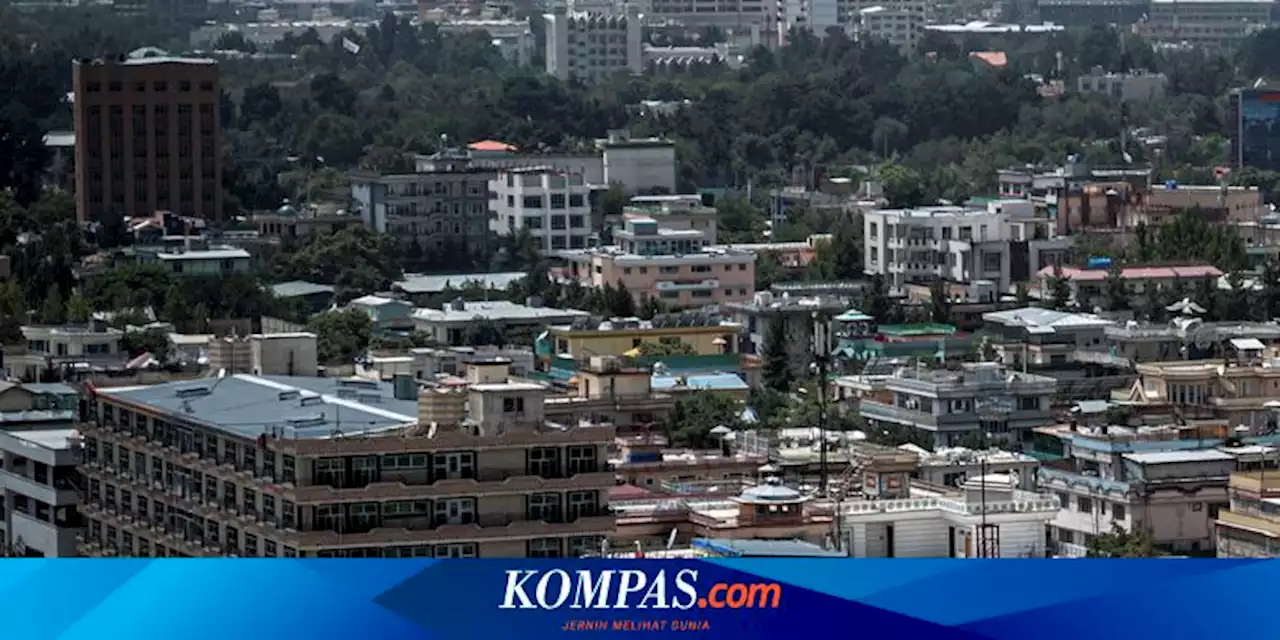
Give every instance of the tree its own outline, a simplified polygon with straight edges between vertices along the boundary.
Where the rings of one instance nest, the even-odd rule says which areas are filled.
[[[879,168],[879,178],[884,196],[891,208],[907,208],[916,207],[924,204],[924,191],[922,178],[914,169],[895,163],[886,163]]]
[[[720,425],[736,428],[739,424],[739,417],[743,409],[741,403],[732,396],[711,391],[695,391],[682,395],[677,401],[674,419],[668,425],[668,438],[674,446],[697,448],[707,448],[717,446],[717,441],[709,432]]]
[[[123,348],[132,357],[137,357],[147,352],[159,362],[163,363],[167,361],[172,347],[167,332],[159,328],[151,328],[146,330],[126,332],[123,341]]]
[[[762,348],[763,352],[762,374],[764,383],[767,387],[780,392],[785,392],[789,391],[794,380],[791,368],[791,358],[787,348],[788,339],[786,321],[781,318],[777,318],[771,323],[766,335],[765,342]]]
[[[92,314],[92,308],[79,290],[72,294],[67,303],[67,321],[74,324],[83,324],[89,321]]]
[[[485,318],[468,325],[463,335],[463,345],[477,347],[484,346],[502,346],[506,344],[506,338],[501,328],[491,320]]]
[[[947,281],[941,278],[937,278],[930,284],[930,306],[932,322],[940,324],[950,324],[952,304]]]
[[[308,330],[316,334],[318,354],[320,361],[327,364],[348,364],[352,362],[368,348],[372,338],[373,328],[372,322],[368,315],[357,309],[345,309],[322,313],[312,317],[308,324]]]
[[[696,350],[689,344],[682,342],[669,343],[663,342],[652,342],[644,341],[637,347],[641,355],[646,356],[696,355]]]
[[[1053,308],[1059,310],[1065,310],[1070,307],[1072,294],[1068,278],[1064,275],[1060,264],[1055,264],[1053,270],[1052,274],[1047,280],[1046,285],[1046,289],[1048,300]]]
[[[1136,526],[1133,531],[1127,531],[1118,524],[1114,524],[1111,532],[1095,536],[1088,549],[1088,557],[1111,557],[1137,558],[1156,557],[1161,555],[1154,547],[1153,542],[1148,532]]]
[[[1108,311],[1122,311],[1130,308],[1129,291],[1127,284],[1122,276],[1122,271],[1118,263],[1113,261],[1109,269],[1104,286],[1104,294]]]
[[[12,279],[0,281],[0,345],[14,344],[22,340],[21,327],[26,321],[26,308],[22,293],[16,281]]]
[[[878,274],[873,274],[868,281],[868,285],[864,292],[863,306],[866,314],[875,319],[878,324],[889,324],[889,319],[892,302],[889,296],[887,286],[882,275]]]
[[[40,323],[46,325],[60,325],[65,324],[67,320],[66,315],[67,310],[60,289],[56,286],[50,288],[40,312]]]

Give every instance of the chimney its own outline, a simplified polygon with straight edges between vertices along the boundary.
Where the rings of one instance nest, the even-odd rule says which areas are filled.
[[[393,391],[395,400],[408,401],[416,401],[418,398],[418,386],[416,381],[411,375],[405,374],[395,374],[393,377]]]

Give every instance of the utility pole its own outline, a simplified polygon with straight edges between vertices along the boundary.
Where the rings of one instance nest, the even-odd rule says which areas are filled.
[[[819,409],[818,424],[820,439],[819,457],[820,473],[819,496],[827,497],[828,474],[827,437],[826,429],[828,417],[827,378],[831,355],[830,316],[825,311],[813,312],[812,346],[813,350],[813,363],[818,379],[818,387]]]

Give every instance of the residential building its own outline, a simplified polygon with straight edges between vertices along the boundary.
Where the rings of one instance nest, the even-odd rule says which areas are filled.
[[[181,276],[228,276],[234,274],[244,274],[249,272],[251,263],[251,255],[248,251],[238,248],[223,247],[204,250],[148,251],[142,250],[137,251],[137,260],[142,263],[157,263],[173,274]]]
[[[897,448],[917,454],[920,464],[911,477],[927,484],[946,487],[959,487],[969,480],[981,477],[985,474],[998,474],[1010,478],[1018,489],[1032,492],[1036,487],[1036,472],[1041,462],[1030,455],[993,448],[984,450],[977,450],[961,447],[941,448],[934,451],[925,450],[914,445],[904,445]]]
[[[881,210],[865,212],[864,217],[866,273],[882,275],[893,293],[902,293],[908,283],[928,283],[937,278],[966,283],[978,280],[991,280],[1001,292],[1011,290],[1012,283],[1025,280],[1043,263],[1054,264],[1070,251],[1071,240],[1057,237],[1048,220],[1036,217],[1034,204],[1026,201],[996,199],[981,209],[947,206],[902,210]]]
[[[271,293],[274,298],[294,302],[301,305],[307,312],[314,313],[327,309],[332,305],[336,290],[333,286],[303,281],[290,281],[271,285]]]
[[[747,300],[754,294],[756,254],[734,248],[711,246],[707,241],[705,231],[663,228],[652,218],[631,217],[627,220],[624,228],[613,232],[618,245],[575,251],[564,251],[557,254],[568,263],[565,276],[588,287],[621,286],[633,296],[639,305],[652,298],[674,308]]]
[[[743,352],[762,356],[772,331],[781,331],[787,336],[784,342],[793,374],[802,379],[809,377],[809,367],[814,358],[813,331],[815,323],[821,318],[832,319],[851,309],[851,301],[845,298],[825,297],[793,297],[786,295],[776,296],[770,292],[757,292],[751,301],[724,303],[721,308],[726,317],[744,327],[745,337]]]
[[[119,217],[150,214],[159,210],[173,211],[185,216],[214,219],[222,216],[222,188],[219,109],[220,92],[218,67],[214,60],[172,57],[159,49],[140,49],[118,59],[73,60],[74,113],[76,137],[75,163],[77,216],[81,222],[102,220],[107,216]]]
[[[9,555],[32,557],[72,557],[77,555],[77,538],[83,534],[77,467],[80,462],[79,433],[72,428],[0,431],[0,508],[0,547]]]
[[[900,6],[890,4],[869,7],[859,10],[853,32],[861,39],[882,40],[904,51],[914,50],[916,44],[924,32],[925,20],[923,6],[912,3],[906,3]]]
[[[360,216],[343,211],[325,210],[329,207],[316,208],[309,206],[298,209],[287,202],[273,212],[253,214],[252,221],[257,230],[259,238],[277,241],[287,240],[305,240],[314,236],[335,233],[348,228],[354,228],[364,225]]]
[[[1061,312],[1036,306],[983,314],[984,326],[998,357],[1004,362],[1015,368],[1022,368],[1024,362],[1029,365],[1064,365],[1075,360],[1076,353],[1080,351],[1106,352],[1106,329],[1115,326],[1114,322],[1093,314]]]
[[[605,184],[619,184],[634,193],[675,193],[677,189],[676,174],[677,165],[675,144],[671,140],[659,137],[641,138],[632,137],[628,130],[610,130],[604,139],[597,140],[596,145],[600,152]]]
[[[539,249],[545,252],[587,248],[589,237],[594,233],[590,198],[591,186],[585,183],[582,174],[571,174],[548,168],[504,169],[488,185],[493,198],[489,206],[496,216],[491,222],[492,230],[501,236],[515,235],[525,231],[538,243]]]
[[[649,0],[644,7],[644,18],[670,21],[688,25],[692,28],[715,27],[737,34],[747,34],[754,44],[770,46],[777,44],[777,33],[782,23],[783,3],[778,0],[734,0],[723,2],[699,4],[690,0]]]
[[[1172,43],[1184,43],[1208,50],[1233,51],[1247,36],[1272,26],[1275,0],[1151,0],[1148,17],[1141,25],[1142,34],[1153,40]]]
[[[0,381],[0,430],[17,431],[33,429],[61,429],[71,427],[76,417],[78,406],[78,393],[68,385],[60,383],[29,383],[23,384]]]
[[[494,168],[473,165],[469,154],[456,150],[447,150],[428,157],[419,158],[414,173],[379,174],[355,171],[350,175],[352,197],[366,227],[371,230],[392,235],[407,243],[415,241],[423,248],[438,255],[447,250],[471,257],[488,259],[492,253],[489,235],[489,181],[497,175]]]
[[[1130,322],[1105,329],[1107,354],[1127,363],[1158,362],[1233,358],[1237,350],[1233,344],[1238,340],[1255,340],[1272,349],[1280,345],[1280,322],[1204,322],[1197,318],[1175,318],[1172,322],[1165,324]]]
[[[1237,466],[1236,455],[1210,447],[1223,443],[1230,434],[1226,423],[1147,427],[1060,425],[1037,429],[1038,434],[1060,440],[1066,463],[1038,470],[1040,489],[1057,493],[1063,508],[1051,523],[1051,534],[1060,555],[1075,557],[1083,556],[1097,536],[1110,533],[1117,527],[1125,531],[1145,530],[1157,546],[1180,553],[1209,551],[1214,546],[1214,521],[1228,504],[1227,479]]]
[[[1161,290],[1170,290],[1180,286],[1187,290],[1194,290],[1198,286],[1215,287],[1218,279],[1225,274],[1212,265],[1193,265],[1176,266],[1146,266],[1138,265],[1126,266],[1120,270],[1120,276],[1133,296],[1144,296]],[[1071,299],[1083,308],[1091,309],[1105,303],[1105,286],[1110,270],[1106,268],[1082,268],[1066,266],[1060,267],[1046,266],[1037,273],[1039,288],[1043,295],[1048,295],[1050,280],[1057,276],[1066,277]]]
[[[562,80],[574,78],[587,83],[599,82],[619,72],[638,74],[643,71],[641,20],[636,7],[628,7],[626,15],[608,15],[597,13],[569,12],[563,7],[558,7],[553,13],[543,15],[546,26],[546,72]]]
[[[1280,557],[1280,473],[1273,465],[1268,468],[1232,473],[1228,481],[1229,509],[1220,509],[1214,526],[1216,555],[1220,558],[1271,558]],[[1269,449],[1268,453],[1274,454],[1274,449]]]
[[[509,332],[535,333],[537,328],[571,322],[577,319],[591,317],[586,311],[545,307],[539,304],[523,305],[507,301],[466,301],[458,299],[443,305],[441,309],[421,308],[415,309],[412,314],[413,329],[440,343],[455,346],[464,345],[470,329],[481,323],[490,323],[505,334]]]
[[[923,431],[934,440],[935,447],[956,446],[962,439],[975,437],[993,442],[1019,443],[1031,440],[1031,429],[1052,421],[1051,400],[1057,384],[1053,378],[1034,374],[1018,372],[995,363],[965,363],[959,371],[904,367],[882,381],[883,389],[862,397],[858,413],[873,427],[881,423],[904,426]]]
[[[1159,73],[1150,73],[1141,70],[1124,73],[1105,72],[1102,67],[1094,67],[1090,72],[1077,77],[1077,92],[1084,94],[1100,94],[1121,102],[1145,102],[1163,97],[1168,81],[1166,75]]]
[[[663,194],[661,195],[639,195],[632,197],[630,203],[625,207],[622,215],[615,217],[606,216],[604,221],[607,225],[622,226],[628,216],[638,218],[650,218],[659,222],[660,226],[675,229],[689,229],[702,231],[710,244],[717,244],[717,235],[716,208],[704,205],[701,194]]]
[[[122,348],[123,331],[106,326],[104,322],[94,321],[86,325],[31,325],[21,327],[25,345],[5,347],[4,362],[5,377],[35,381],[47,376],[63,379],[90,372],[122,369],[128,356]]]
[[[1272,358],[1268,357],[1243,361],[1201,360],[1138,363],[1135,367],[1138,377],[1131,387],[1113,392],[1111,400],[1124,403],[1135,411],[1154,416],[1219,417],[1237,425],[1260,427],[1270,424],[1274,419],[1271,404],[1280,393],[1280,369]],[[1257,348],[1259,356],[1265,347],[1255,339],[1243,339],[1258,343],[1243,346]]]
[[[414,326],[413,315],[415,311],[414,305],[407,301],[382,295],[366,295],[348,302],[348,308],[359,310],[367,314],[373,323],[375,330],[411,330]]]
[[[780,27],[779,40],[780,44],[786,44],[789,33],[793,30],[805,30],[812,33],[819,38],[825,37],[829,29],[841,27],[839,0],[781,0],[779,4],[782,10],[783,18]]]
[[[395,557],[555,557],[580,555],[614,532],[614,519],[607,502],[614,475],[604,466],[615,428],[593,424],[548,425],[544,417],[544,386],[506,380],[504,367],[473,366],[469,386],[460,392],[422,393],[412,379],[398,384],[365,380],[233,375],[216,380],[100,390],[91,398],[92,418],[83,426],[88,524],[82,553],[94,556]],[[454,415],[451,421],[419,424],[419,416],[436,398],[463,398],[462,412],[431,411],[436,416]]]
[[[743,326],[715,313],[685,312],[669,314],[658,314],[648,321],[637,318],[615,318],[603,320],[586,318],[567,324],[549,326],[545,335],[538,338],[539,354],[543,355],[579,359],[594,356],[639,356],[644,344],[665,347],[674,355],[686,350],[691,355],[716,355],[737,353]]]
[[[656,497],[664,493],[687,493],[685,489],[696,490],[695,485],[753,478],[761,466],[768,463],[767,457],[740,453],[727,455],[721,450],[709,451],[671,449],[666,438],[654,432],[618,437],[615,442],[615,452],[610,461],[619,479],[625,484],[644,488]]]
[[[653,368],[635,360],[610,356],[593,356],[578,362],[571,390],[567,394],[548,397],[545,404],[547,420],[564,424],[575,424],[581,422],[613,424],[622,433],[659,431],[672,424],[677,398],[652,387]]]

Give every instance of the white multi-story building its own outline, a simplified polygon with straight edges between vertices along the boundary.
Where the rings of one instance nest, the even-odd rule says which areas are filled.
[[[1048,220],[1035,217],[1035,204],[1024,200],[1000,200],[987,203],[985,208],[938,206],[904,210],[871,211],[864,214],[866,272],[883,276],[892,293],[902,293],[906,284],[927,284],[938,278],[954,282],[992,281],[1002,292],[1011,290],[1013,282],[1029,280],[1038,266],[1050,252],[1070,249],[1070,240],[1058,237]]]
[[[924,31],[925,19],[923,7],[905,3],[900,5],[879,5],[862,9],[858,13],[852,29],[859,39],[876,40],[883,40],[905,52],[913,49]]]
[[[1251,34],[1272,26],[1276,0],[1151,0],[1148,19],[1141,26],[1143,32],[1152,39],[1171,43],[1185,43],[1212,50],[1230,50],[1238,46],[1242,40]]]
[[[80,461],[79,438],[76,431],[71,429],[40,430],[0,432],[0,512],[0,549],[15,555],[33,557],[70,557],[76,555],[77,535],[81,534],[83,525],[79,511],[80,497],[75,485],[77,475],[76,466]]]
[[[491,222],[493,231],[500,235],[511,235],[526,229],[538,242],[541,250],[550,251],[585,248],[592,231],[590,197],[591,188],[580,174],[569,173],[543,167],[501,171],[496,178],[489,182],[489,192],[494,195],[489,207],[496,215]]]
[[[546,23],[546,71],[561,80],[575,78],[588,83],[600,81],[618,72],[639,73],[643,72],[643,59],[640,15],[636,9],[629,7],[625,15],[612,15],[588,13],[569,13],[563,7],[543,16]]]
[[[1101,67],[1095,67],[1090,73],[1080,76],[1077,80],[1077,90],[1081,93],[1101,94],[1123,102],[1146,101],[1160,98],[1164,95],[1168,80],[1164,74],[1141,71],[1122,73],[1105,72]]]
[[[26,345],[4,348],[3,374],[10,378],[23,378],[34,381],[47,374],[62,378],[84,371],[118,369],[123,367],[128,356],[122,345],[124,331],[106,326],[106,322],[94,321],[87,325],[23,326],[21,329]]]

